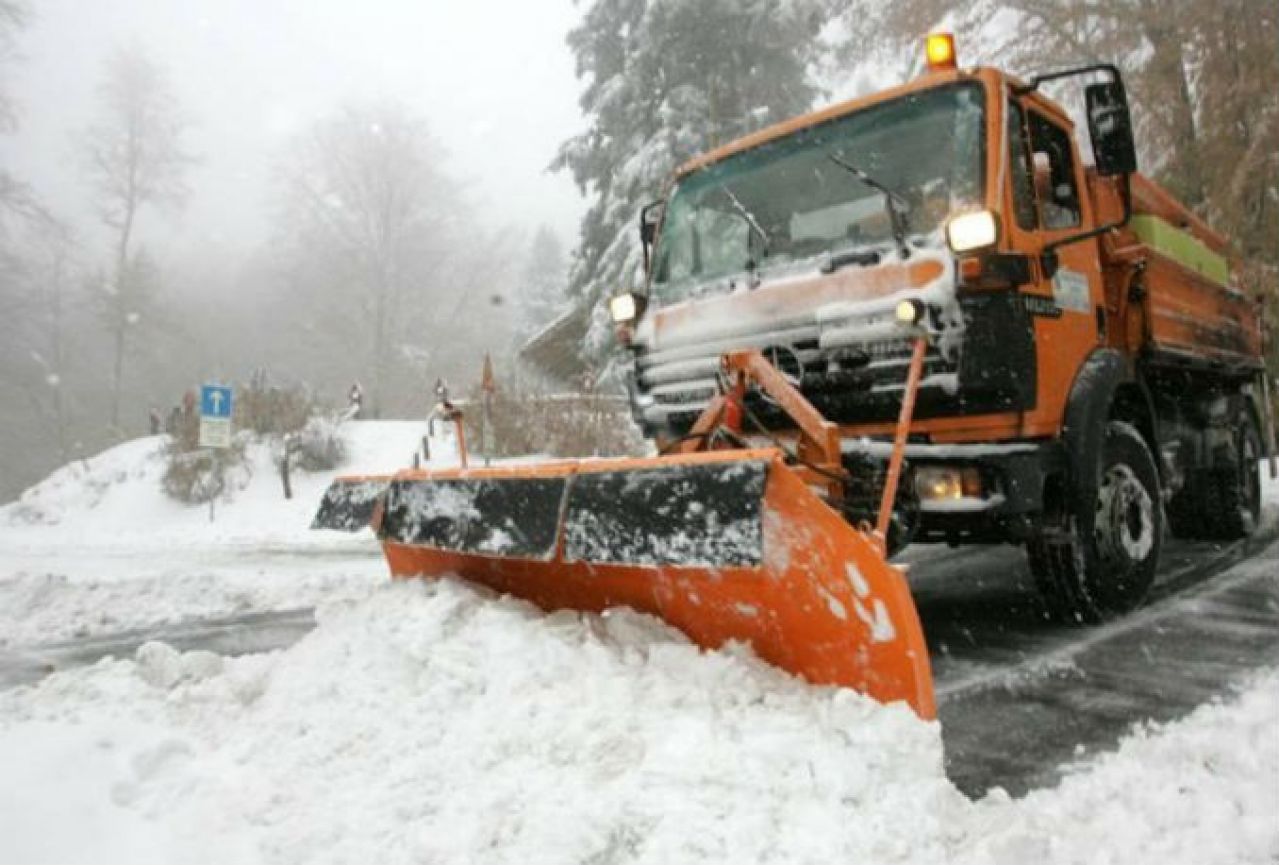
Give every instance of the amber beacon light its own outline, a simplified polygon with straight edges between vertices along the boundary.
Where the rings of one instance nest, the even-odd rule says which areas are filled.
[[[950,33],[938,33],[928,35],[926,39],[926,56],[929,69],[935,71],[940,70],[957,69],[957,62],[954,36]]]

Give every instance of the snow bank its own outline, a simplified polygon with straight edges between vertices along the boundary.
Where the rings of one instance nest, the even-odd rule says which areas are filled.
[[[254,442],[247,448],[248,468],[228,497],[216,503],[212,522],[207,505],[186,505],[167,498],[160,486],[165,467],[164,436],[129,441],[91,458],[65,466],[0,510],[0,648],[171,623],[184,619],[311,606],[327,599],[356,596],[386,579],[386,567],[372,533],[313,532],[308,527],[325,488],[339,474],[389,473],[409,464],[426,428],[425,422],[369,421],[343,425],[349,458],[336,472],[293,472],[294,498],[285,501],[272,450],[267,442]],[[435,464],[452,464],[457,457],[446,430],[431,441]]]
[[[639,614],[552,615],[451,582],[381,586],[362,602],[324,608],[319,629],[285,653],[231,660],[149,644],[135,658],[53,676],[37,687],[0,694],[0,772],[17,771],[24,787],[1,795],[0,818],[20,831],[0,831],[0,861],[75,861],[452,862],[615,862],[894,861],[910,850],[934,862],[943,858],[945,827],[967,803],[943,778],[937,728],[917,721],[904,706],[884,707],[846,690],[810,688],[741,653],[703,654],[676,633]],[[70,754],[84,757],[82,772],[61,773]],[[75,834],[61,831],[78,811],[88,815]]]
[[[738,652],[701,653],[674,632],[639,614],[545,616],[531,607],[449,582],[383,585],[361,601],[328,606],[316,631],[286,653],[231,659],[149,643],[133,658],[52,676],[38,686],[0,694],[0,840],[2,862],[597,862],[814,862],[937,863],[1270,862],[1279,851],[1274,780],[1279,774],[1279,674],[1266,676],[1236,704],[1207,707],[1166,730],[1144,730],[1094,769],[1014,803],[999,795],[972,804],[944,779],[937,726],[920,722],[902,706],[883,707],[848,691],[806,686]]]
[[[1066,863],[1086,865],[1130,865],[1134,863],[1185,863],[1189,865],[1272,863],[1279,861],[1279,670],[1259,675],[1244,694],[1232,703],[1206,705],[1178,722],[1166,726],[1146,725],[1124,741],[1117,753],[1106,754],[1084,771],[1068,777],[1055,789],[1035,791],[1014,803],[998,793],[980,802],[968,822],[965,849],[952,860],[958,865],[985,863]]]
[[[152,545],[180,542],[255,543],[270,541],[310,544],[319,539],[308,533],[309,523],[322,492],[337,474],[387,473],[409,465],[427,426],[422,421],[355,421],[343,426],[350,457],[336,472],[293,472],[294,498],[285,501],[272,447],[265,441],[252,441],[247,450],[247,471],[240,474],[229,495],[215,504],[213,520],[207,505],[186,505],[167,498],[160,486],[165,467],[164,435],[128,441],[88,459],[72,462],[22,494],[18,501],[0,508],[0,536],[17,541],[52,541],[66,535],[77,544],[115,547],[142,542]]]

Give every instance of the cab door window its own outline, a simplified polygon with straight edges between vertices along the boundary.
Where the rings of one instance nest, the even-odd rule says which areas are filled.
[[[1008,106],[1007,119],[1007,130],[1014,210],[1018,227],[1027,231],[1034,231],[1038,226],[1038,210],[1035,198],[1030,164],[1030,154],[1025,129],[1025,117],[1020,105],[1011,101]]]
[[[1050,231],[1077,227],[1081,224],[1080,201],[1070,137],[1066,131],[1039,113],[1032,111],[1028,113],[1028,127],[1031,156],[1030,163],[1041,228]]]

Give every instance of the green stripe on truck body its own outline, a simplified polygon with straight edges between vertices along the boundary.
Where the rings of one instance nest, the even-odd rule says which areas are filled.
[[[1191,234],[1174,226],[1162,218],[1147,214],[1132,216],[1129,226],[1142,242],[1160,254],[1186,267],[1223,286],[1229,285],[1229,261],[1224,257],[1214,252]]]

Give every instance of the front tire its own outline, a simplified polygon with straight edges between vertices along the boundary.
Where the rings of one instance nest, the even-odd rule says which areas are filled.
[[[1027,541],[1028,560],[1041,596],[1054,617],[1071,622],[1098,622],[1135,609],[1144,599],[1155,576],[1164,530],[1159,477],[1152,454],[1137,430],[1125,422],[1110,421],[1092,467],[1079,467],[1080,487],[1064,495],[1052,525]]]

